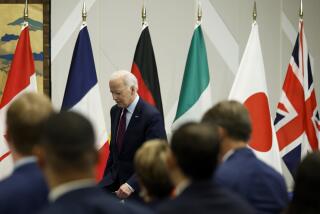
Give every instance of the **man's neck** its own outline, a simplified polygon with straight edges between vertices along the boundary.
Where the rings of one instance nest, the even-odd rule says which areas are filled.
[[[49,195],[49,199],[52,203],[60,197],[69,192],[77,190],[83,188],[91,187],[95,186],[95,181],[93,178],[89,178],[87,179],[80,179],[74,180],[67,182],[61,184],[51,189]]]
[[[35,156],[31,156],[31,155],[29,156],[25,156],[20,158],[14,162],[14,168],[16,169],[27,164],[36,163],[37,160]]]
[[[247,142],[238,140],[235,140],[228,137],[225,137],[223,140],[221,145],[220,160],[224,159],[223,158],[228,152],[233,151],[238,149],[247,147]]]
[[[65,183],[71,182],[75,180],[92,179],[94,179],[94,173],[92,172],[81,172],[77,171],[71,172],[66,172],[60,173],[54,172],[47,170],[45,173],[47,178],[50,189],[52,189],[56,187]]]
[[[133,104],[134,104],[136,100],[138,97],[138,96],[139,95],[135,94],[132,99],[131,101],[130,99],[130,104],[127,106],[125,107],[127,108]]]
[[[14,150],[11,150],[12,159],[14,163],[15,163],[21,160],[22,159],[29,157],[31,156],[29,156],[23,155],[19,153]]]

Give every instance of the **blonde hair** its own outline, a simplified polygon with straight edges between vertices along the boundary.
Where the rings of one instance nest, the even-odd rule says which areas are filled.
[[[134,160],[135,170],[138,177],[143,186],[147,189],[147,193],[152,197],[162,198],[166,197],[172,192],[173,186],[170,180],[167,169],[166,164],[166,156],[170,149],[168,143],[163,140],[157,139],[155,140],[151,140],[144,143],[136,152]]]

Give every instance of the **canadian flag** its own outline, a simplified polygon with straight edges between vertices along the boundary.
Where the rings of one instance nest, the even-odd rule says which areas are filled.
[[[281,162],[277,140],[272,120],[268,102],[268,97],[263,58],[259,37],[258,24],[254,21],[251,31],[238,71],[229,96],[229,99],[236,100],[244,104],[248,110],[250,115],[253,130],[251,136],[248,146],[252,149],[257,156],[259,158],[271,166],[282,174]]]
[[[0,105],[0,146],[0,180],[9,175],[13,168],[13,164],[9,149],[8,148],[5,136],[6,136],[6,115],[7,109],[11,102],[16,98],[23,93],[30,91],[37,91],[36,77],[35,70],[33,55],[32,53],[29,35],[29,28],[27,23],[25,22],[22,29],[16,48],[11,66],[8,75],[2,98]]]

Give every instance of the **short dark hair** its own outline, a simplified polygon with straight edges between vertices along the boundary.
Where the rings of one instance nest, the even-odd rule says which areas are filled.
[[[53,113],[53,108],[50,99],[46,96],[41,94],[35,93],[25,93],[12,102],[8,109],[6,117],[7,131],[7,138],[9,142],[13,145],[15,150],[19,153],[23,155],[31,155],[34,146],[38,143],[40,136],[40,124],[46,119]]]
[[[249,114],[247,110],[244,105],[236,101],[230,100],[232,101],[224,101],[220,102],[207,111],[204,115],[202,119],[203,123],[213,124],[223,128],[227,132],[228,136],[236,140],[239,140],[247,142],[250,138],[252,130],[250,118]]]
[[[178,128],[174,133],[172,137],[171,144],[171,148],[179,166],[185,175],[189,177],[193,180],[201,180],[208,179],[212,176],[215,169],[217,165],[218,160],[219,146],[219,142],[220,142],[216,126],[208,126],[204,124],[200,124],[192,122],[183,125]]]
[[[74,169],[81,170],[87,170],[92,168],[97,160],[97,151],[95,145],[95,137],[93,128],[89,120],[80,114],[72,111],[63,111],[53,115],[46,120],[43,125],[42,144],[46,151],[46,157],[49,164],[55,171],[74,170]]]
[[[320,213],[320,197],[319,199],[320,189],[319,183],[320,177],[320,152],[313,152],[315,153],[308,154],[298,167],[297,172],[295,178],[295,185],[293,193],[293,197],[288,209],[288,213],[292,214],[295,213]]]

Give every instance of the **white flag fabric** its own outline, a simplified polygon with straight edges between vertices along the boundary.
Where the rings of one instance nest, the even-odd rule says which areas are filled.
[[[249,112],[252,124],[252,130],[251,138],[248,145],[254,152],[257,156],[259,158],[282,174],[281,162],[277,140],[269,108],[267,87],[266,82],[264,65],[260,42],[259,35],[258,25],[255,21],[252,25],[251,32],[236,76],[229,97],[230,100],[237,100],[245,105]]]

